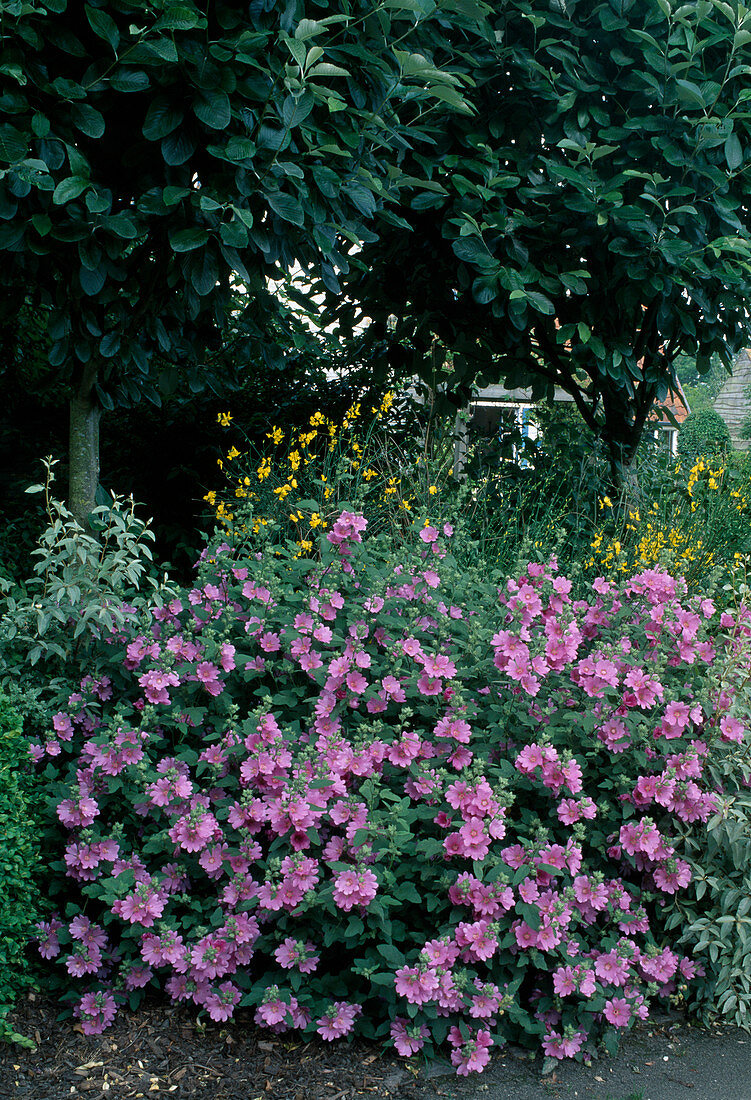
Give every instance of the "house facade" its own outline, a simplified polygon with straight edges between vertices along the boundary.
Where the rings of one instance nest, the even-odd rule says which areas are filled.
[[[537,437],[538,431],[533,414],[535,404],[532,400],[530,390],[520,389],[507,389],[501,385],[491,385],[477,391],[470,404],[468,426],[488,435],[498,433],[503,415],[513,415],[520,429],[523,437],[533,439]],[[678,392],[669,394],[660,406],[656,406],[650,414],[646,431],[651,432],[657,442],[661,442],[673,454],[677,453],[678,429],[691,410],[679,386]],[[557,387],[554,394],[554,403],[574,405],[574,401],[570,394]],[[751,383],[751,360],[749,366]]]
[[[751,413],[751,353],[751,349],[746,349],[740,353],[733,365],[733,373],[725,381],[714,403],[713,407],[725,422],[729,430],[733,449],[748,450],[751,445],[751,440],[744,437],[743,425]]]

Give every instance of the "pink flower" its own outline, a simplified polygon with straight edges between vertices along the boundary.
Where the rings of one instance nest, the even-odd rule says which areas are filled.
[[[74,1014],[80,1021],[83,1032],[87,1035],[101,1034],[113,1021],[117,1011],[116,1003],[112,994],[106,990],[84,994],[79,1003],[74,1009]]]
[[[231,1017],[242,996],[241,990],[228,980],[216,987],[212,987],[210,991],[203,999],[203,1004],[212,1019],[217,1022],[225,1021]]]
[[[720,723],[721,735],[721,739],[726,742],[733,743],[742,743],[745,733],[745,727],[741,721],[731,716],[726,716],[721,719]]]
[[[395,1048],[400,1055],[407,1057],[419,1051],[424,1046],[424,1040],[429,1036],[429,1031],[426,1025],[419,1025],[397,1016],[392,1022],[390,1032]]]
[[[325,1040],[330,1041],[343,1036],[351,1031],[356,1017],[362,1010],[360,1005],[341,1001],[336,1001],[317,1021],[317,1031]]]
[[[439,979],[434,970],[425,966],[409,967],[405,965],[395,972],[395,989],[398,995],[403,997],[411,1003],[420,1005],[434,999],[435,994],[439,987]]]
[[[546,1055],[560,1060],[567,1057],[573,1057],[581,1048],[586,1037],[583,1032],[577,1032],[573,1034],[564,1036],[552,1030],[547,1033],[542,1042],[543,1050]]]
[[[319,961],[319,956],[315,954],[315,946],[310,941],[306,942],[287,937],[283,942],[274,952],[274,956],[279,965],[286,969],[296,968],[302,973],[312,973],[316,968]]]
[[[467,1076],[471,1072],[482,1072],[489,1061],[492,1042],[489,1030],[480,1029],[475,1033],[469,1030],[469,1040],[465,1038],[458,1026],[454,1026],[449,1030],[448,1038],[453,1048],[451,1055],[451,1063],[457,1067],[457,1075]]]
[[[604,1009],[604,1014],[609,1023],[616,1027],[627,1027],[632,1018],[632,1014],[629,1002],[624,998],[616,997],[606,1001]]]
[[[375,896],[378,888],[378,881],[374,873],[369,870],[357,871],[353,869],[339,872],[335,877],[333,892],[334,900],[337,906],[344,911],[349,911],[355,906],[361,906],[366,907]]]

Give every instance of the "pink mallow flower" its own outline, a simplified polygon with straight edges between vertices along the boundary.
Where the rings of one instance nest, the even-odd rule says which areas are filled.
[[[467,1076],[471,1072],[482,1072],[489,1061],[492,1042],[490,1032],[485,1029],[479,1029],[474,1035],[470,1029],[468,1040],[464,1036],[458,1026],[454,1026],[449,1030],[448,1038],[453,1048],[451,1055],[451,1062],[457,1069],[457,1075]]]
[[[362,1009],[360,1005],[336,1000],[322,1016],[318,1018],[316,1030],[325,1040],[330,1041],[348,1034],[353,1028],[356,1017],[361,1013]]]
[[[79,1003],[74,1009],[74,1015],[80,1020],[82,1030],[85,1035],[92,1035],[101,1034],[113,1021],[117,1011],[116,1003],[112,994],[107,991],[85,993]]]
[[[401,1017],[396,1017],[392,1023],[390,1032],[395,1048],[401,1056],[408,1057],[422,1048],[425,1040],[429,1035],[429,1031],[426,1025],[416,1024]]]
[[[367,907],[376,895],[378,887],[378,881],[373,871],[352,869],[339,872],[334,879],[333,895],[336,906],[344,911],[349,911],[355,906]]]

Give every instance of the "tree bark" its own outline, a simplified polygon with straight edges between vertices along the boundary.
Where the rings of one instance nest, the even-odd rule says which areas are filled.
[[[89,528],[88,517],[96,505],[96,494],[99,481],[99,424],[101,409],[97,402],[94,387],[98,371],[95,366],[85,366],[79,384],[70,402],[69,457],[69,508],[75,518],[82,527]]]

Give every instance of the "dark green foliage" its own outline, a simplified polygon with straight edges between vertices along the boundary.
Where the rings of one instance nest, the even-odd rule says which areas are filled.
[[[728,428],[721,416],[712,408],[690,413],[680,428],[678,438],[678,450],[681,455],[692,460],[698,456],[722,454],[730,448],[731,440]]]
[[[294,264],[317,268],[328,287],[336,291],[352,243],[371,238],[374,216],[395,220],[388,208],[400,192],[402,151],[428,141],[421,113],[438,102],[466,110],[451,68],[448,29],[485,33],[484,5],[471,0],[385,4],[376,10],[368,0],[356,0],[333,14],[327,0],[292,0],[284,5],[257,0],[245,6],[223,0],[207,6],[194,0],[101,0],[88,4],[16,2],[3,5],[3,92],[0,98],[0,282],[15,290],[17,304],[30,291],[49,312],[49,362],[73,383],[71,493],[77,518],[90,512],[98,475],[95,438],[100,410],[147,400],[159,406],[162,392],[186,382],[189,392],[215,387],[228,369],[275,371],[286,353],[268,329],[276,305],[265,280],[279,277]],[[226,339],[234,344],[231,362],[223,352]],[[236,291],[241,284],[246,294],[239,308]]]
[[[751,244],[747,206],[751,166],[746,55],[751,37],[751,15],[739,5],[711,1],[671,5],[665,0],[511,0],[497,8],[497,43],[472,53],[474,118],[447,121],[428,166],[435,192],[415,195],[401,225],[366,243],[346,281],[347,300],[331,303],[353,335],[363,314],[374,319],[361,341],[372,360],[435,376],[437,347],[449,351],[450,370],[437,379],[466,396],[472,380],[533,388],[533,400],[561,388],[572,395],[584,420],[607,441],[613,480],[624,481],[652,406],[666,397],[681,351],[704,371],[713,352],[728,366],[733,353],[749,341],[751,319],[747,309]]]
[[[4,696],[0,695],[0,1021],[0,1038],[15,1038],[6,1018],[18,993],[31,982],[31,974],[26,951],[35,918],[39,913],[40,892],[39,888],[40,854],[38,840],[38,823],[35,819],[36,798],[33,790],[34,776],[27,764],[26,742],[20,729],[19,719]]]

